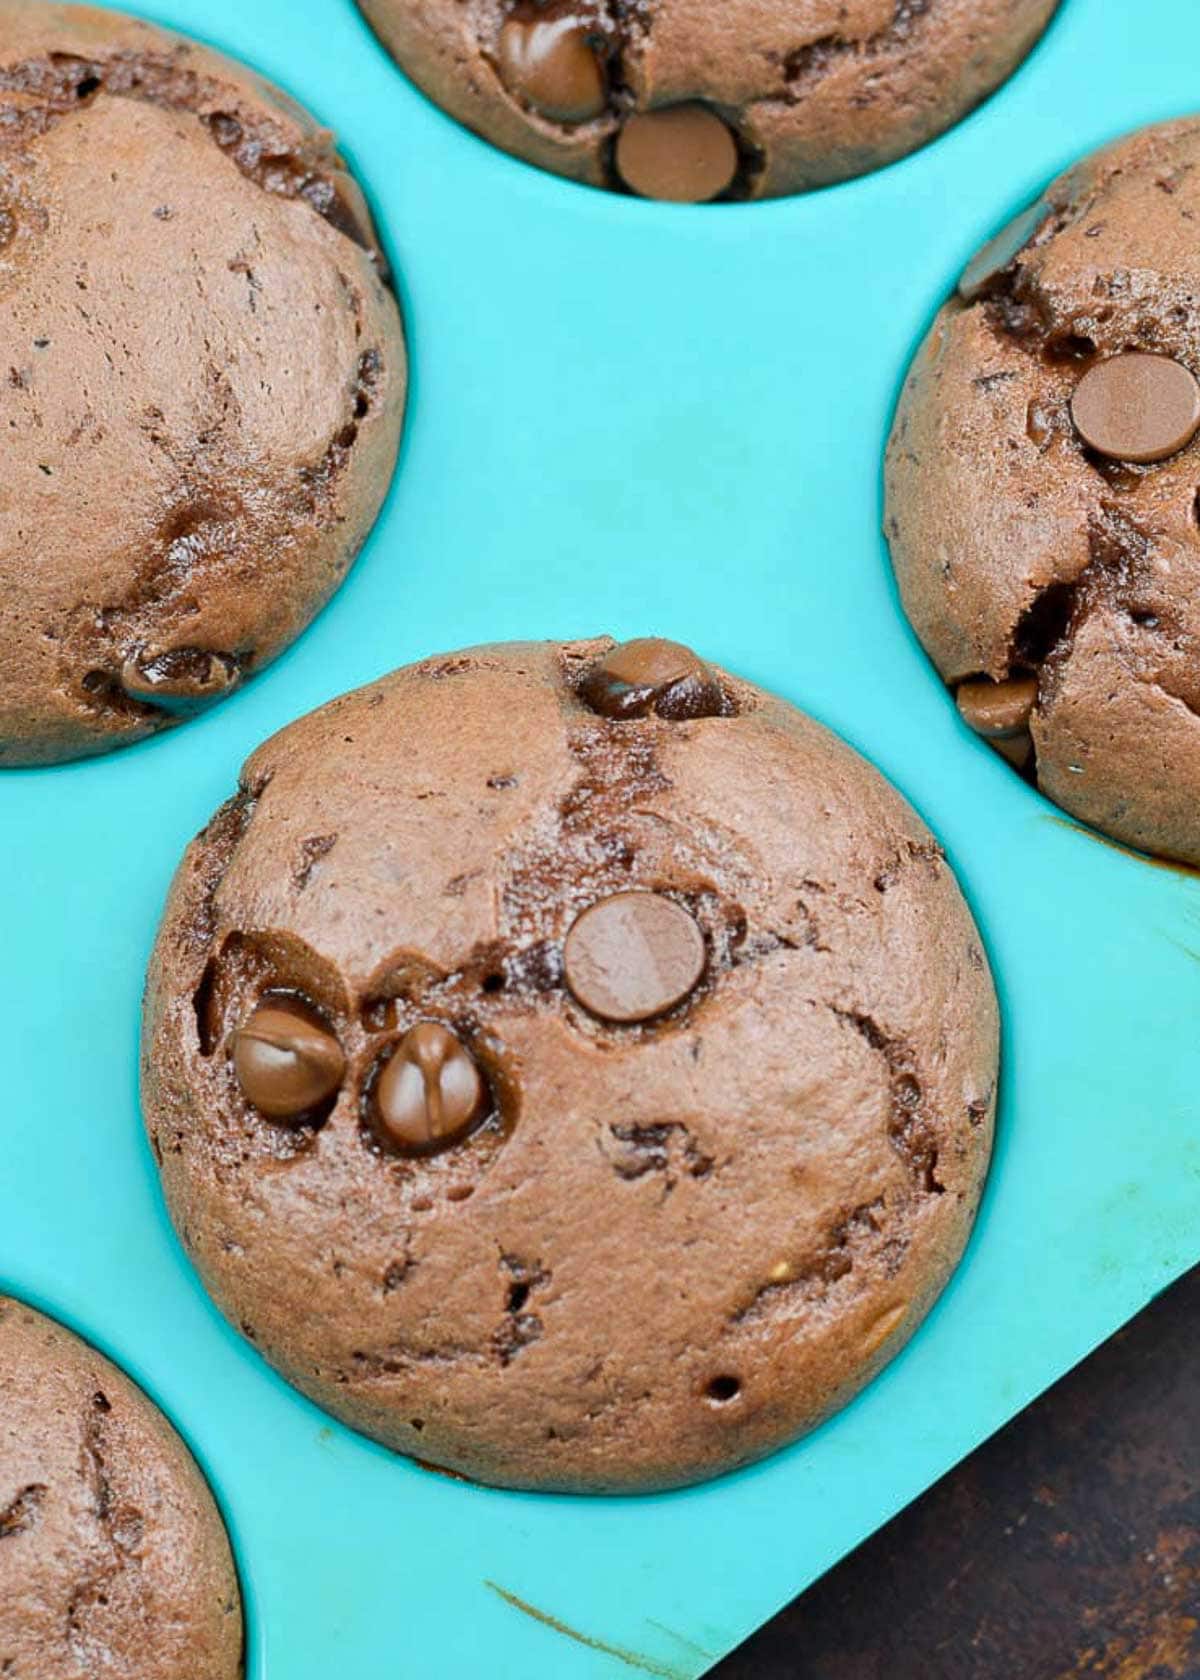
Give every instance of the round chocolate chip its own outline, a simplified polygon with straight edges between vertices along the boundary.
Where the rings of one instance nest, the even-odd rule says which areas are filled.
[[[624,183],[636,194],[654,200],[694,203],[710,201],[729,189],[737,175],[739,164],[738,146],[731,130],[717,114],[702,104],[688,103],[637,113],[627,121],[618,137],[615,154],[616,167]]]
[[[1142,352],[1125,352],[1093,366],[1081,379],[1072,398],[1071,411],[1075,427],[1087,445],[1108,458],[1135,463],[1152,463],[1166,459],[1190,443],[1200,428],[1200,385],[1190,370],[1170,357]]]
[[[658,638],[639,638],[619,645],[588,671],[580,686],[580,696],[595,712],[612,719],[644,717],[652,713],[671,721],[724,715],[726,708],[723,692],[713,672],[692,650],[676,642]]]
[[[596,49],[602,42],[584,20],[569,11],[554,17],[509,18],[501,30],[498,47],[498,64],[501,78],[510,92],[548,118],[566,124],[583,123],[604,114],[608,103],[604,70]]]
[[[345,1072],[345,1056],[335,1036],[309,1011],[292,999],[263,1002],[234,1034],[233,1059],[236,1077],[248,1101],[270,1119],[297,1120],[317,1108],[338,1090]]]
[[[652,892],[623,892],[597,902],[579,916],[568,933],[564,949],[564,968],[567,985],[578,1002],[599,1019],[626,1024],[646,1021],[667,1012],[691,993],[703,976],[706,960],[705,939],[692,916],[674,901]]]
[[[1016,739],[1026,733],[1038,695],[1038,682],[1034,676],[994,681],[983,679],[967,681],[959,685],[956,696],[958,709],[965,722],[980,735],[992,741]]]
[[[1033,238],[1054,208],[1044,199],[1040,199],[1015,217],[992,239],[983,246],[969,262],[958,283],[958,295],[967,303],[976,301],[1003,275]]]
[[[374,1127],[381,1142],[398,1153],[420,1156],[434,1154],[462,1140],[487,1110],[488,1090],[474,1058],[453,1032],[438,1023],[422,1022],[408,1031],[384,1066],[375,1087],[372,1104]]]

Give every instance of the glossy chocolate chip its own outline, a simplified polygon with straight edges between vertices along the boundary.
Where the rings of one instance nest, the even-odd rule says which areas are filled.
[[[184,648],[155,655],[141,654],[125,660],[120,673],[120,686],[130,698],[171,712],[186,712],[198,709],[218,699],[235,687],[241,674],[232,656],[195,648]]]
[[[1030,719],[1038,698],[1038,683],[1036,677],[1028,676],[996,681],[981,679],[964,682],[959,685],[956,696],[958,709],[965,722],[980,735],[992,741],[1016,739],[1027,732]]]
[[[731,187],[739,168],[738,146],[731,130],[716,113],[700,103],[687,103],[635,114],[626,122],[617,139],[614,161],[621,179],[635,193],[648,199],[693,203],[710,201]]]
[[[608,108],[605,72],[597,49],[604,43],[588,23],[570,10],[551,17],[510,17],[501,30],[498,47],[498,65],[501,78],[510,92],[544,116],[564,124],[577,124],[598,118]]]
[[[670,721],[723,715],[727,708],[721,686],[712,671],[689,647],[660,638],[640,638],[618,645],[588,671],[579,687],[581,698],[598,714],[615,720],[648,716],[652,712]]]
[[[1078,383],[1071,404],[1072,419],[1080,436],[1092,448],[1109,459],[1144,464],[1163,460],[1183,449],[1200,429],[1200,385],[1190,370],[1170,357],[1140,352],[1125,352],[1093,366]]]
[[[423,1022],[412,1028],[400,1042],[382,1070],[372,1095],[372,1121],[379,1140],[397,1153],[422,1156],[436,1153],[464,1139],[487,1109],[488,1090],[474,1058],[454,1033],[438,1023]]]
[[[706,952],[702,931],[688,911],[663,895],[636,891],[617,894],[596,903],[580,915],[570,930],[564,947],[564,969],[567,985],[577,1001],[592,1014],[606,1021],[627,1024],[650,1020],[670,1010],[692,992],[705,972]]]
[[[308,1115],[336,1093],[345,1074],[345,1056],[336,1038],[314,1014],[292,999],[276,999],[261,1003],[234,1036],[233,1059],[236,1076],[246,1099],[264,1115],[277,1120],[296,1120]]]
[[[1041,199],[1013,219],[970,260],[958,283],[958,295],[967,303],[973,302],[985,294],[1008,269],[1037,233],[1053,208],[1045,199]]]

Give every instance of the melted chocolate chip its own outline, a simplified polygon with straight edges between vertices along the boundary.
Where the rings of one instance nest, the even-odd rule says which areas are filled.
[[[440,1152],[463,1140],[488,1110],[488,1090],[475,1059],[451,1030],[437,1023],[423,1021],[406,1034],[384,1066],[375,1087],[371,1108],[372,1125],[380,1142],[399,1154],[424,1156]]]
[[[119,686],[129,698],[167,711],[185,713],[202,708],[226,694],[237,685],[241,673],[236,661],[229,655],[196,648],[184,648],[153,655],[141,654],[125,660],[120,673]]]
[[[564,124],[577,124],[598,118],[607,108],[606,75],[597,49],[605,43],[581,16],[569,9],[553,15],[509,18],[501,30],[498,47],[498,69],[508,91],[544,116]]]
[[[269,1118],[288,1121],[303,1119],[337,1092],[345,1073],[345,1056],[337,1039],[317,1017],[297,1001],[290,998],[263,1001],[234,1035],[233,1059],[236,1076],[247,1101]]]
[[[641,638],[619,645],[586,673],[579,690],[582,699],[598,714],[616,720],[657,715],[670,721],[723,715],[727,709],[723,692],[713,672],[694,652],[683,645],[660,638]]]

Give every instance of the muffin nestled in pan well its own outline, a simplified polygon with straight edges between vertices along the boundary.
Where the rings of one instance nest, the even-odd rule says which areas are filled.
[[[398,1450],[488,1483],[549,1489],[636,1490],[683,1484],[744,1464],[793,1439],[851,1396],[905,1342],[951,1274],[971,1228],[990,1153],[997,1073],[997,1007],[980,939],[941,849],[900,796],[863,760],[803,714],[671,642],[483,646],[406,668],[291,725],[249,759],[240,789],[188,851],[172,891],[148,981],[143,1088],[147,1122],[174,1222],[216,1301],[271,1362],[326,1409]]]
[[[27,1680],[240,1680],[243,1634],[239,1591],[228,1540],[212,1496],[183,1442],[145,1395],[103,1357],[66,1329],[11,1298],[0,1295],[0,1675]]]
[[[865,173],[914,150],[951,125],[1002,83],[1032,48],[1058,0],[708,0],[424,0],[359,0],[360,6],[399,64],[446,111],[504,150],[562,175],[654,199],[692,202],[769,197],[799,192]]]
[[[4,474],[0,500],[0,767],[68,760],[134,741],[220,699],[291,643],[340,583],[380,508],[396,457],[407,378],[402,329],[363,196],[325,133],[291,100],[244,68],[190,42],[107,10],[0,0],[0,378],[4,383]]]
[[[1135,133],[1066,172],[973,259],[919,352],[901,397],[887,456],[887,532],[905,609],[968,723],[1065,810],[1127,845],[1200,865],[1200,302],[1200,120],[1188,119]]]

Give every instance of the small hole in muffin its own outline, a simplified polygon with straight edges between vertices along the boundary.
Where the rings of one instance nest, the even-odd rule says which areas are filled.
[[[1192,511],[1193,518],[1198,525],[1200,525],[1200,490],[1198,490],[1193,500]]]
[[[505,976],[500,972],[494,971],[487,974],[483,979],[482,988],[485,992],[494,994],[504,990],[506,983]]]
[[[104,1393],[98,1390],[93,1396],[93,1405],[96,1410],[103,1414],[111,1413],[111,1404]]]
[[[709,1382],[705,1391],[707,1397],[713,1404],[720,1405],[728,1404],[737,1398],[741,1392],[740,1379],[730,1375],[718,1375]]]
[[[358,437],[358,426],[352,423],[345,426],[339,433],[335,441],[339,448],[348,450],[354,446]]]
[[[1096,348],[1094,340],[1090,336],[1074,333],[1067,333],[1054,336],[1046,341],[1046,355],[1051,361],[1068,362],[1082,362],[1094,355]]]
[[[520,1312],[527,1303],[530,1291],[529,1283],[522,1282],[515,1282],[509,1289],[507,1304],[507,1311],[514,1314]]]
[[[193,1004],[201,1053],[206,1059],[213,1054],[220,1035],[221,1025],[216,999],[217,966],[215,961],[210,959],[193,996]]]
[[[101,87],[100,79],[95,76],[86,76],[76,86],[76,96],[81,100],[88,98]]]
[[[364,419],[369,412],[370,406],[369,400],[364,392],[359,392],[356,398],[354,414],[358,420]]]
[[[1040,594],[1021,619],[1015,638],[1015,649],[1018,664],[1036,671],[1064,639],[1067,634],[1074,611],[1077,589],[1074,584],[1058,583],[1049,586]]]
[[[365,1030],[372,1033],[390,1030],[396,1025],[396,1009],[395,1000],[383,997],[369,998],[362,1007],[362,1022]]]

